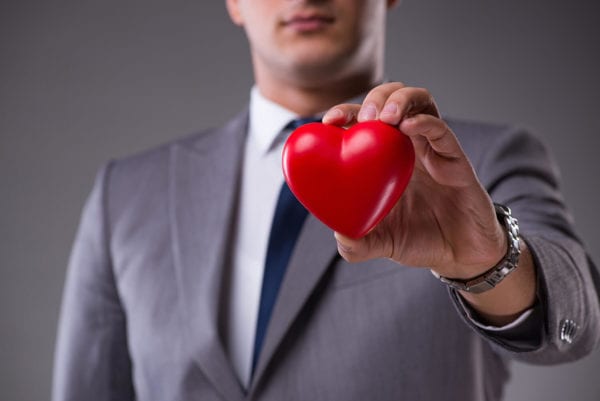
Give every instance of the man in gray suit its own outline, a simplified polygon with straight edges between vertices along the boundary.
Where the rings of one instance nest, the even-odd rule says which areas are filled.
[[[600,315],[597,274],[575,233],[557,186],[556,168],[538,139],[516,128],[442,119],[429,91],[383,80],[385,17],[394,0],[305,1],[301,0],[226,0],[230,17],[247,32],[256,81],[249,106],[223,127],[203,132],[125,159],[109,162],[101,169],[84,211],[70,262],[62,310],[55,364],[53,400],[499,400],[508,375],[506,364],[509,358],[540,364],[560,363],[585,356],[600,344]],[[280,167],[281,149],[293,118],[321,115],[325,123],[343,126],[375,118],[398,127],[412,139],[417,157],[415,172],[407,190],[390,214],[363,239],[352,239],[333,232],[310,215],[301,226],[281,283],[276,284],[275,302],[263,320],[268,255],[273,247],[269,235],[283,178]]]

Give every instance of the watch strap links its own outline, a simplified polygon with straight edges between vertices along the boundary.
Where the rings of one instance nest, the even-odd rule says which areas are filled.
[[[517,268],[521,251],[520,250],[519,228],[517,219],[513,217],[510,208],[500,204],[494,203],[496,214],[506,231],[508,242],[508,247],[507,252],[503,259],[496,265],[478,276],[466,280],[458,279],[453,279],[441,276],[432,270],[433,275],[448,286],[458,290],[474,293],[481,293],[492,289]]]

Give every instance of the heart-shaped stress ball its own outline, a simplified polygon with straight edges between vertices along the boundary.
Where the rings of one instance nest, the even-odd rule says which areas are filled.
[[[346,130],[336,126],[319,123],[312,123],[301,126],[292,133],[285,144],[283,152],[283,170],[285,178],[291,190],[298,199],[312,214],[333,230],[353,238],[363,237],[386,216],[401,196],[408,184],[414,168],[415,156],[411,140],[397,129],[379,121],[374,120],[357,124]]]

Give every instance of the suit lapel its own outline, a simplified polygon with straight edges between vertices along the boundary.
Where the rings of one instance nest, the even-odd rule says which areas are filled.
[[[243,390],[234,373],[219,336],[218,316],[224,266],[227,261],[228,241],[232,222],[234,217],[239,171],[248,116],[246,111],[222,128],[174,145],[171,150],[170,173],[170,211],[174,258],[184,314],[184,330],[188,335],[189,346],[195,359],[206,376],[226,400],[242,400]]]
[[[268,365],[294,321],[331,264],[338,255],[336,244],[332,231],[311,215],[309,215],[300,235],[293,252],[274,307],[262,350],[257,365],[251,386],[252,389],[256,389],[263,376]]]
[[[170,183],[170,211],[175,265],[184,313],[184,327],[191,352],[204,373],[221,395],[228,400],[242,400],[245,393],[236,377],[219,335],[219,306],[231,229],[235,216],[235,209],[245,134],[247,130],[248,112],[244,111],[223,128],[175,145],[171,148]],[[265,341],[251,387],[255,388],[292,324],[337,254],[335,240],[331,231],[315,218],[309,215],[300,235],[293,253],[274,308]]]

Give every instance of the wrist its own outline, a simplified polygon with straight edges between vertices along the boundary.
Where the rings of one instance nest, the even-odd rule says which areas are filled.
[[[530,252],[525,242],[521,240],[521,255],[519,263],[519,268],[493,289],[487,292],[477,293],[458,291],[463,299],[478,313],[482,320],[493,325],[500,326],[511,322],[526,310],[530,308],[535,304],[537,291],[536,276],[536,269]]]
[[[519,263],[519,257],[521,253],[518,222],[512,215],[509,208],[495,203],[494,205],[498,219],[503,225],[505,229],[505,238],[506,250],[504,255],[498,263],[491,268],[478,275],[467,278],[453,277],[444,277],[432,270],[432,273],[445,284],[451,287],[464,292],[481,293],[491,290],[516,269]]]

